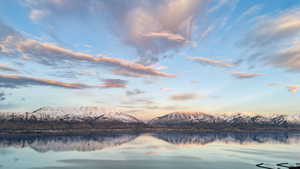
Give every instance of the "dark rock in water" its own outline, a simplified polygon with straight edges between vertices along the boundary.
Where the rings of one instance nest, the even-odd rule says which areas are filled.
[[[272,168],[271,168],[264,166],[264,163],[260,163],[260,164],[255,165],[260,168],[270,169],[274,169]]]
[[[299,163],[295,164],[298,166],[292,166],[288,164],[290,163],[280,163],[275,166],[286,168],[289,169],[300,169],[300,167]],[[272,168],[265,166],[265,164],[264,163],[260,163],[260,164],[255,165],[260,168],[271,169],[275,169],[277,168]]]
[[[298,166],[292,166],[288,164],[290,163],[280,163],[276,165],[278,166],[290,169],[300,169],[300,168],[299,164],[295,164]]]

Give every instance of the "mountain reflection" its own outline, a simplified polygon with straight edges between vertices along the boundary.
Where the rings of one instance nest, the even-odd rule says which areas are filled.
[[[0,148],[9,147],[22,148],[29,147],[39,152],[58,151],[91,151],[100,150],[105,148],[118,146],[123,144],[129,142],[137,137],[138,135],[129,134],[131,135],[123,134],[106,134],[104,135],[86,135],[76,136],[72,135],[64,136],[0,136]]]
[[[300,141],[300,134],[292,133],[263,133],[261,132],[257,133],[251,132],[253,133],[221,133],[215,132],[213,133],[163,133],[153,134],[153,136],[157,138],[165,141],[172,144],[194,144],[203,145],[215,142],[217,141],[225,143],[233,143],[240,144],[257,143],[255,144],[262,143],[282,143],[286,144],[298,142]]]
[[[0,135],[0,148],[12,147],[17,148],[24,148],[28,147],[38,152],[59,151],[91,151],[100,150],[106,148],[118,146],[132,141],[140,135],[136,134],[102,134],[100,135],[67,135],[63,136],[45,135],[18,136],[6,135]],[[278,143],[287,144],[300,142],[300,134],[294,133],[228,133],[224,133],[210,132],[208,133],[159,133],[149,134],[153,137],[158,139],[163,140],[171,144],[180,145],[190,144],[199,145],[204,145],[215,142],[242,144],[256,143],[254,144],[265,143]]]

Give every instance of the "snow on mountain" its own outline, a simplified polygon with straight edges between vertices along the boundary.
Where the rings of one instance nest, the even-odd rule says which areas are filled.
[[[112,109],[108,109],[97,107],[43,107],[36,110],[31,113],[0,113],[0,119],[9,120],[24,120],[31,119],[45,121],[90,121],[95,122],[108,121],[115,121],[127,123],[146,123],[152,125],[175,124],[173,125],[180,124],[225,124],[234,126],[240,124],[271,125],[277,126],[296,125],[300,125],[300,114],[292,114],[288,115],[278,114],[273,114],[267,113],[263,114],[251,113],[237,113],[217,114],[213,114],[215,115],[198,112],[193,113],[185,112],[177,112],[168,114],[158,117],[154,118],[148,122],[144,122],[129,114]]]
[[[169,123],[186,122],[195,122],[193,123],[200,122],[207,122],[212,123],[217,119],[212,115],[211,115],[203,113],[195,112],[197,113],[192,113],[174,112],[176,113],[171,113],[166,115],[155,118],[148,122],[151,124],[164,123]]]
[[[226,115],[222,115],[218,117],[221,119],[225,122],[230,124],[239,123],[261,123],[259,124],[265,123],[269,123],[271,120],[271,118],[266,115],[262,116],[264,115],[251,114],[235,113],[236,114]]]
[[[118,121],[128,123],[137,123],[141,121],[136,118],[128,114],[112,110],[96,107],[43,107],[31,113],[39,119],[46,120],[55,120],[76,121],[94,120],[98,121]]]
[[[126,123],[137,123],[141,122],[141,121],[134,117],[126,113],[119,112],[114,110],[112,110],[96,107],[43,107],[36,110],[31,113],[26,112],[20,113],[1,113],[1,119],[11,120],[14,119],[14,120],[21,119],[33,119],[45,121],[89,121],[87,120],[94,121],[118,121]]]
[[[287,116],[287,119],[288,123],[293,124],[300,124],[300,114],[295,114],[293,115]]]
[[[196,123],[215,123],[238,124],[242,123],[247,124],[268,124],[275,125],[296,124],[300,124],[300,114],[291,115],[271,114],[266,114],[244,113],[234,113],[230,114],[212,115],[204,113],[191,113],[175,112],[177,113],[172,113],[152,119],[149,123],[152,124],[163,124]]]

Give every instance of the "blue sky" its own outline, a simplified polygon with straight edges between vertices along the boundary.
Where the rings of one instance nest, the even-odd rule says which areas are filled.
[[[98,106],[116,110],[129,112],[146,119],[161,114],[177,111],[196,111],[212,113],[241,112],[274,113],[272,112],[293,113],[299,112],[300,91],[300,11],[300,1],[290,0],[280,0],[276,1],[260,0],[243,1],[239,0],[161,0],[155,1],[117,0],[0,0],[0,111],[31,111],[43,106]]]

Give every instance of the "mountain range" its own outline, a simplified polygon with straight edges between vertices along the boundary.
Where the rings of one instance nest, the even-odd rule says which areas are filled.
[[[204,129],[216,129],[220,130],[229,129],[292,129],[300,130],[300,114],[287,115],[281,114],[265,114],[243,113],[221,114],[210,114],[198,112],[191,113],[187,112],[177,112],[168,114],[154,118],[148,121],[144,121],[137,118],[129,113],[119,112],[96,107],[42,107],[32,112],[18,113],[0,113],[0,130],[18,129],[23,128],[29,130],[33,128],[37,130],[41,129],[45,130],[82,129],[121,129],[132,128],[142,130],[146,128],[149,129],[164,129],[168,128],[173,129],[191,129],[195,130]]]
[[[162,125],[166,124],[170,125],[185,124],[197,124],[201,123],[214,124],[228,124],[232,125],[237,124],[255,124],[259,125],[259,124],[282,125],[295,125],[300,124],[300,114],[287,115],[279,114],[266,114],[262,115],[262,114],[236,113],[230,114],[214,115],[203,113],[198,113],[200,112],[192,113],[177,112],[173,113],[167,114],[166,115],[154,118],[155,119],[150,120],[150,124]]]

